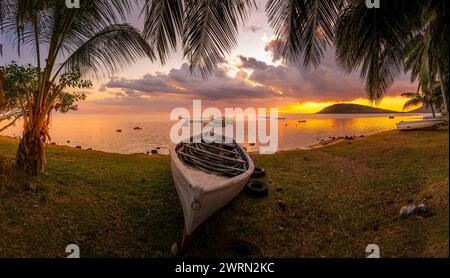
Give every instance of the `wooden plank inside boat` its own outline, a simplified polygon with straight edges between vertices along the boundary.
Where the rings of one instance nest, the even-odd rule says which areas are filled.
[[[248,170],[249,165],[247,157],[236,143],[228,144],[222,143],[207,143],[203,142],[195,143],[192,140],[187,143],[180,143],[177,147],[177,153],[179,158],[184,164],[196,169],[209,173],[227,177],[232,177],[240,175]]]

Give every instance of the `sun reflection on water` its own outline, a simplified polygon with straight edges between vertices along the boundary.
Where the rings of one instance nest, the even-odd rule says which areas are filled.
[[[170,130],[174,122],[170,122],[163,117],[158,117],[146,115],[102,115],[68,114],[66,115],[55,115],[52,121],[50,132],[52,141],[60,145],[80,146],[108,152],[125,153],[146,153],[158,148],[158,153],[167,154],[170,143]],[[396,128],[396,123],[403,120],[414,120],[423,118],[424,114],[412,115],[396,115],[394,119],[389,118],[389,115],[333,115],[299,114],[297,115],[287,115],[285,119],[278,120],[278,130],[279,150],[287,150],[305,147],[316,144],[331,137],[367,135]],[[17,137],[21,135],[21,123],[1,134]],[[267,130],[269,130],[269,121],[264,119],[258,120],[265,120]],[[258,145],[251,147],[251,149],[256,149]],[[138,127],[142,129],[134,129]]]

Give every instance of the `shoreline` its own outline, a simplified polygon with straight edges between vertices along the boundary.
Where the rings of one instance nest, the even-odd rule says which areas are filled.
[[[158,136],[166,131],[166,124],[159,123],[155,126],[149,122],[147,125],[142,122],[137,122],[133,117],[124,122],[107,129],[100,129],[97,135],[93,137],[87,136],[83,133],[60,133],[52,139],[57,145],[88,150],[94,150],[109,153],[129,154],[160,155],[169,155],[166,147],[170,146],[170,140],[165,136]],[[327,114],[325,119],[320,118],[325,114],[312,114],[312,118],[298,116],[288,120],[291,122],[282,123],[281,129],[285,129],[284,124],[291,135],[287,137],[280,133],[279,137],[279,141],[283,143],[278,146],[277,152],[301,149],[304,150],[318,148],[334,143],[346,135],[362,135],[367,136],[395,129],[395,125],[392,124],[392,120],[387,120],[381,124],[376,118],[374,125],[376,127],[360,128],[351,126],[342,128],[333,126],[335,123],[326,121],[340,121],[340,116],[347,114],[334,114],[329,119]],[[0,136],[9,136],[16,139],[22,134],[18,127],[12,132],[5,131]],[[246,147],[249,153],[257,154],[259,150],[257,143],[256,147],[249,144],[240,144],[244,147]],[[132,128],[139,126],[146,130],[140,135],[135,136],[135,132]],[[156,138],[153,137],[154,134],[153,127],[161,129]],[[307,119],[306,123],[299,124],[298,119]],[[115,129],[123,130],[124,133],[116,134]],[[358,113],[357,118],[364,118],[368,115],[359,115]],[[63,121],[59,125],[53,124],[56,131]],[[103,123],[105,119],[101,119],[99,123]],[[377,114],[371,114],[371,116],[380,116]],[[49,141],[48,145],[55,144]],[[306,130],[302,131],[304,125]],[[351,116],[356,114],[349,114],[347,115]],[[344,120],[346,124],[348,120]],[[298,138],[302,138],[301,142]],[[423,116],[426,114],[419,114]]]
[[[321,141],[315,144],[307,145],[300,147],[296,147],[291,149],[287,149],[279,150],[273,154],[277,154],[282,152],[286,152],[300,150],[312,150],[322,148],[331,145],[337,144],[343,142],[349,141],[350,142],[376,135],[381,133],[395,131],[395,129],[391,130],[382,131],[378,132],[367,135],[362,135],[358,136],[354,135],[348,136],[331,136],[326,139],[316,139]],[[170,154],[152,153],[153,150],[167,149],[169,147],[161,147],[154,149],[152,149],[146,153],[145,152],[139,153],[122,153],[107,151],[99,150],[91,148],[85,148],[78,146],[73,147],[68,145],[58,144],[51,142],[52,143],[47,143],[47,147],[52,146],[64,147],[76,150],[92,151],[110,154],[131,155],[143,155],[151,157],[154,156],[168,156]],[[1,135],[0,133],[0,138],[6,138],[19,141],[19,137],[15,136]],[[249,154],[259,155],[259,150],[253,151],[248,151]]]
[[[299,148],[297,149],[304,150],[310,150],[322,148],[331,145],[337,144],[343,142],[349,142],[368,137],[383,133],[383,132],[387,132],[396,131],[394,130],[386,130],[388,131],[384,131],[375,133],[369,135],[365,135],[355,136],[357,135],[350,136],[346,136],[330,137],[330,139],[326,140],[320,140],[322,141],[316,144],[310,145],[304,148]]]

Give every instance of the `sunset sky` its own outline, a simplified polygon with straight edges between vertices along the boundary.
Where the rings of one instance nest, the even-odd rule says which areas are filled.
[[[314,113],[329,105],[339,102],[369,104],[365,96],[364,86],[357,72],[349,74],[340,68],[335,62],[334,49],[330,48],[319,67],[306,69],[301,63],[284,62],[274,52],[274,35],[268,23],[264,10],[265,1],[261,0],[258,4],[258,10],[254,10],[245,24],[241,26],[238,45],[209,79],[203,80],[199,74],[192,75],[180,51],[176,51],[165,65],[145,59],[113,77],[102,80],[94,80],[95,87],[89,91],[88,100],[80,105],[80,113],[134,113],[167,112],[176,107],[192,107],[192,99],[201,99],[205,105],[223,107],[278,107],[282,113]],[[407,91],[416,91],[416,86],[410,83],[409,75],[401,75],[391,88],[387,96],[378,107],[401,111],[406,100],[399,95]],[[15,60],[21,63],[33,62],[34,58],[29,54],[24,54],[19,58],[15,49],[11,47],[9,42],[2,38],[3,50],[1,65]],[[143,18],[139,19],[139,10],[130,20],[132,25],[142,30]],[[31,53],[29,50],[22,53]]]

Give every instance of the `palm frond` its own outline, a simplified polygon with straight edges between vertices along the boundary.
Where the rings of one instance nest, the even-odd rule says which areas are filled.
[[[281,42],[279,50],[283,57],[293,61],[298,60],[302,55],[304,65],[310,65],[317,66],[323,57],[326,50],[332,43],[334,38],[334,28],[344,1],[310,0],[294,0],[290,1],[284,0],[270,0],[266,6],[266,10],[270,24],[275,31],[276,36]]]
[[[422,60],[416,57],[423,57],[424,45],[423,47],[424,42],[424,38],[422,34],[418,33],[411,38],[406,44],[403,50],[404,64],[404,73],[410,72],[411,82],[416,81],[420,73],[421,63]]]
[[[419,7],[418,1],[407,1],[408,3],[402,5],[402,0],[398,0],[391,1],[385,0],[381,0],[381,6],[388,8],[379,9],[368,9],[365,4],[365,1],[350,1],[348,6],[343,11],[337,24],[336,35],[336,55],[339,64],[348,71],[360,70],[360,76],[365,82],[366,86],[366,90],[371,101],[379,102],[403,67],[402,62],[402,52],[406,43],[410,38],[419,21],[414,15],[418,13]],[[394,1],[396,2],[398,7],[403,7],[401,12],[397,9],[387,7],[392,7]]]
[[[403,109],[404,110],[406,110],[413,107],[416,107],[422,104],[425,104],[422,99],[418,98],[414,98],[409,100],[404,104]]]
[[[114,24],[118,24],[127,20],[127,16],[130,15],[134,7],[133,3],[137,2],[138,0],[125,1],[121,0],[97,0],[93,1],[82,1],[80,9],[58,9],[58,13],[53,13],[49,15],[47,21],[52,23],[49,29],[50,30],[41,36],[46,39],[49,44],[54,37],[59,37],[61,41],[61,47],[65,54],[71,53],[77,49],[82,43],[107,27]]]
[[[109,76],[114,75],[117,71],[122,70],[128,65],[136,61],[141,58],[148,57],[155,60],[154,52],[150,46],[142,36],[140,32],[128,24],[114,24],[99,32],[85,42],[72,53],[59,68],[69,70],[78,67],[83,74],[91,73],[96,77],[103,77],[102,72]]]
[[[183,28],[184,12],[184,5],[182,0],[146,0],[142,13],[145,13],[144,34],[145,38],[150,41],[151,45],[156,47],[161,62],[164,63],[171,51],[176,49],[177,45],[177,40],[181,36]]]
[[[224,57],[236,44],[238,32],[238,24],[247,18],[248,12],[256,3],[252,0],[185,0],[185,17],[183,35],[183,43],[184,55],[190,63],[191,71],[198,67],[203,77],[205,77],[212,73],[216,68],[217,64],[223,62]]]
[[[402,93],[401,96],[403,97],[410,98],[414,98],[421,95],[417,94],[419,93],[411,92],[404,92],[406,93]]]
[[[12,45],[16,47],[20,57],[22,45],[29,45],[34,46],[35,38],[35,29],[32,22],[38,20],[40,10],[44,7],[46,1],[44,0],[3,0],[1,4],[0,19],[1,31],[2,35],[6,37],[8,41],[12,41]]]

